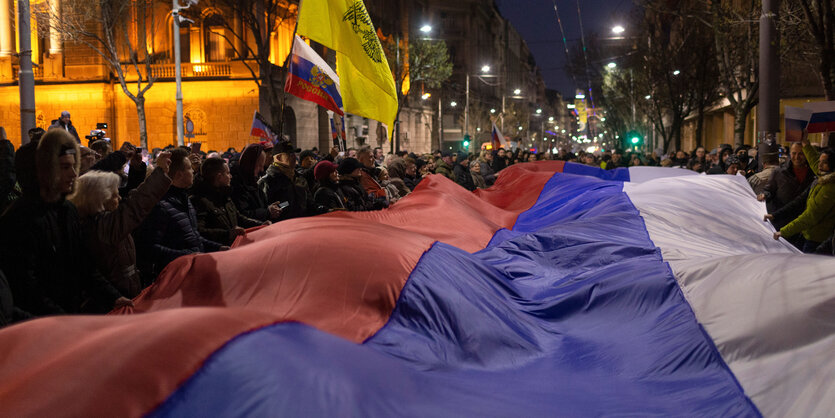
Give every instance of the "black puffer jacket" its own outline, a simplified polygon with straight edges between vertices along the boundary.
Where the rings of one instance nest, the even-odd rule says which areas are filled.
[[[209,185],[204,182],[196,188],[192,201],[197,213],[198,231],[205,238],[228,246],[232,244],[236,236],[234,232],[236,227],[250,228],[260,226],[263,222],[242,215],[230,198],[231,188],[216,188]]]
[[[140,259],[142,263],[139,267],[143,274],[149,273],[154,277],[160,273],[165,266],[178,257],[194,253],[219,251],[222,244],[203,238],[199,233],[196,212],[188,197],[186,190],[172,186],[169,190],[138,229],[136,235]]]
[[[109,311],[120,294],[97,270],[84,244],[79,216],[74,205],[65,199],[55,203],[47,203],[38,197],[29,195],[15,202],[0,221],[0,267],[7,276],[17,307],[36,315]]]

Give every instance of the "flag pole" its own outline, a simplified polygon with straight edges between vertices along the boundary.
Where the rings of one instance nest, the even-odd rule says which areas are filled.
[[[281,88],[282,93],[280,103],[280,110],[281,114],[279,120],[279,124],[277,128],[279,141],[283,140],[284,127],[285,121],[285,111],[287,95],[285,87],[289,69],[289,63],[293,55],[301,7],[304,0],[300,0],[293,32],[291,39],[291,47],[288,55],[282,67],[283,69],[283,82]]]

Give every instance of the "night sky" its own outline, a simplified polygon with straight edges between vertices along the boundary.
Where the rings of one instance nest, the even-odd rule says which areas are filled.
[[[540,69],[547,88],[559,90],[566,97],[573,97],[576,88],[569,75],[565,72],[566,56],[554,8],[553,0],[495,0],[503,16],[509,20],[527,43]],[[608,37],[612,26],[624,22],[633,5],[632,0],[579,0],[584,29],[587,37],[592,33],[597,33]],[[570,48],[580,41],[580,27],[577,9],[578,0],[557,0],[557,7]]]

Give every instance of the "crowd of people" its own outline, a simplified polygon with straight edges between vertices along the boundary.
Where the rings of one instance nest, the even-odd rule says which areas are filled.
[[[248,229],[290,219],[338,211],[370,211],[384,209],[411,193],[428,174],[443,175],[469,191],[491,187],[508,165],[553,158],[608,169],[641,165],[679,167],[709,174],[744,175],[769,211],[764,220],[773,222],[778,230],[774,238],[785,237],[806,252],[832,253],[831,237],[835,224],[835,180],[829,165],[834,153],[828,149],[820,151],[807,142],[792,145],[784,162],[779,154],[762,156],[762,170],[752,149],[724,146],[708,152],[700,146],[691,155],[680,151],[667,155],[614,152],[574,154],[564,149],[555,154],[499,149],[474,153],[441,151],[420,155],[403,151],[386,155],[381,148],[333,149],[321,154],[318,149],[300,151],[288,142],[248,144],[241,152],[233,148],[220,152],[173,146],[144,152],[127,142],[114,151],[108,141],[96,140],[86,147],[62,124],[30,131],[30,141],[16,150],[6,138],[0,138],[0,263],[0,326],[44,314],[103,313],[126,306],[176,258],[189,254],[227,250]]]

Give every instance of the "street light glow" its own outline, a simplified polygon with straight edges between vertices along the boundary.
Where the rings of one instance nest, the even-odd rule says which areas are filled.
[[[518,128],[519,131],[522,131],[523,129],[522,125],[521,127],[520,125]]]
[[[453,107],[456,107],[457,106],[457,102],[455,101],[453,101],[449,104]]]
[[[421,27],[420,30],[422,33],[427,34],[431,32],[433,27],[427,24]]]
[[[569,109],[574,109],[577,107],[573,104],[568,104],[567,107]]]
[[[547,119],[551,122],[552,122],[554,121],[554,117],[552,116]]]
[[[521,89],[515,89],[513,93],[516,95],[520,95],[521,93]]]
[[[482,73],[489,73],[491,68],[489,65],[484,65],[481,69]]]
[[[645,96],[646,101],[647,100],[650,100],[652,96],[650,95],[649,95]]]
[[[495,114],[496,110],[495,108],[491,108],[490,111],[491,114]]]
[[[622,34],[625,32],[625,28],[623,26],[619,25],[616,26],[612,28],[612,32],[618,35]]]
[[[617,67],[617,64],[615,62],[611,62],[607,64],[607,66],[609,69],[613,69]]]
[[[680,72],[679,70],[675,70],[673,73],[673,75],[677,76],[678,74],[679,76]]]
[[[577,94],[575,97],[575,99],[577,99],[581,100],[585,99],[585,95],[583,94]]]
[[[431,93],[427,93],[429,92],[425,93],[421,96],[422,101],[423,100],[426,100],[430,98],[431,97]]]
[[[540,108],[539,107],[536,111],[537,114],[542,114],[542,109]]]

